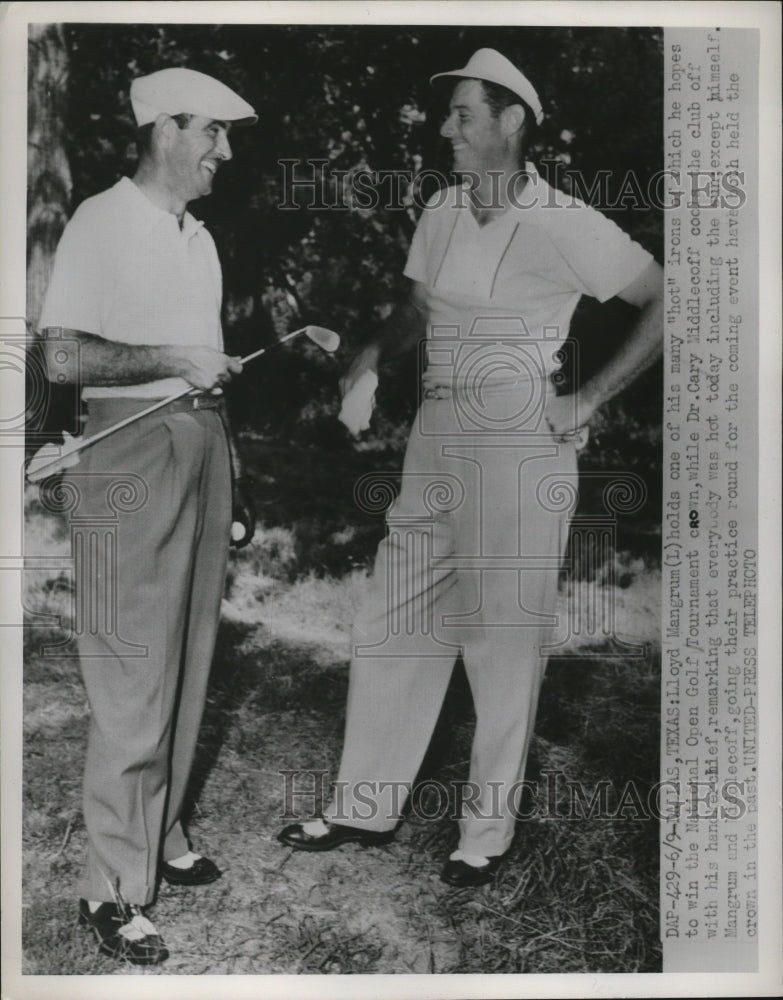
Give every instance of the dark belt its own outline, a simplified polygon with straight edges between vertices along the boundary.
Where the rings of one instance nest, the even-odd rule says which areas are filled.
[[[153,398],[129,397],[93,397],[86,400],[89,416],[100,419],[121,419],[147,409],[157,401]],[[150,414],[150,417],[163,416],[173,413],[188,412],[206,409],[217,409],[222,405],[223,395],[201,394],[196,396],[184,396],[166,404]]]
[[[183,397],[168,404],[157,411],[161,413],[176,412],[185,412],[194,410],[211,409],[215,409],[219,408],[223,397],[210,394],[206,394],[193,397]]]

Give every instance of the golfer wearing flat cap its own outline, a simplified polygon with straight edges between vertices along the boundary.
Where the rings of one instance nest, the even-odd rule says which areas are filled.
[[[74,516],[86,528],[116,525],[115,548],[94,550],[77,582],[78,653],[91,709],[83,803],[90,852],[78,918],[97,935],[102,953],[138,964],[157,964],[169,954],[145,912],[161,877],[172,885],[195,886],[212,882],[222,874],[215,863],[192,852],[179,818],[203,709],[222,592],[232,516],[229,442],[221,412],[220,389],[242,366],[224,352],[221,325],[221,271],[212,237],[187,210],[189,202],[210,194],[216,176],[231,157],[229,128],[257,121],[251,106],[212,77],[183,68],[169,68],[132,81],[130,97],[138,129],[139,162],[135,174],[78,206],[60,241],[39,325],[44,333],[50,379],[80,383],[88,414],[84,434],[92,435],[183,389],[201,390],[142,418],[84,451],[79,465],[66,474],[79,503]]]
[[[373,578],[355,626],[342,763],[333,796],[321,818],[285,828],[279,840],[296,849],[324,852],[349,841],[380,845],[391,838],[430,740],[458,654],[463,657],[477,715],[468,782],[463,800],[458,848],[449,858],[440,877],[452,886],[477,886],[491,881],[513,838],[517,802],[546,662],[546,644],[553,643],[558,573],[568,534],[568,505],[557,501],[558,485],[575,481],[577,446],[593,413],[652,363],[662,350],[661,269],[645,250],[599,213],[549,187],[524,156],[544,110],[531,81],[499,52],[482,48],[461,68],[432,77],[451,86],[450,109],[440,134],[452,144],[454,169],[465,182],[437,193],[422,214],[405,267],[411,291],[349,368],[342,387],[349,394],[383,357],[427,338],[422,403],[408,441],[400,494],[387,514],[389,534],[379,547]],[[620,351],[573,395],[554,395],[553,383],[573,312],[582,294],[604,301],[617,295],[640,311]]]

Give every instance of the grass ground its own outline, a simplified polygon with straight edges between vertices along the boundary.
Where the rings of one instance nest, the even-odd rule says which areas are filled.
[[[608,638],[577,636],[549,662],[527,777],[539,782],[508,858],[495,884],[475,891],[449,889],[438,880],[440,866],[457,839],[453,820],[409,817],[390,846],[371,850],[352,845],[325,856],[297,854],[276,843],[287,792],[281,771],[317,769],[334,776],[341,746],[347,678],[348,629],[383,522],[357,513],[349,498],[358,473],[385,461],[382,455],[296,453],[249,441],[261,493],[261,524],[253,544],[232,558],[199,755],[194,769],[189,824],[195,848],[221,862],[224,879],[199,891],[163,887],[152,913],[172,954],[170,960],[154,971],[120,967],[98,955],[91,938],[76,928],[77,881],[87,848],[79,798],[88,711],[72,646],[58,656],[42,655],[41,644],[63,634],[50,625],[28,629],[24,704],[24,970],[30,974],[170,974],[538,972],[622,972],[659,970],[657,824],[626,808],[609,817],[568,818],[568,781],[581,783],[587,794],[607,781],[610,813],[631,781],[641,797],[658,778],[659,674],[655,641],[645,657],[631,657]],[[618,634],[648,641],[658,633],[658,575],[637,552],[615,559],[622,572],[590,586],[567,582],[561,596],[564,614],[575,587],[588,602],[610,596],[616,609]],[[422,775],[450,787],[466,777],[473,715],[464,674],[457,668]],[[27,609],[69,616],[70,584],[66,573],[51,569],[28,574]],[[65,525],[40,511],[32,495],[28,504],[28,554],[68,555]],[[313,801],[297,800],[303,815],[317,809],[319,788]]]

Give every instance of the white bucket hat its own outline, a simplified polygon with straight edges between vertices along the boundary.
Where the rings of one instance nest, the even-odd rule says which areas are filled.
[[[535,117],[536,123],[540,125],[544,117],[541,102],[534,87],[521,71],[502,54],[493,49],[483,48],[475,52],[463,68],[436,74],[429,79],[431,83],[440,78],[447,77],[455,77],[474,78],[502,85],[522,99],[531,109]]]
[[[187,113],[240,125],[253,125],[259,120],[253,108],[226,85],[207,75],[187,68],[176,67],[161,70],[133,80],[130,89],[130,98],[137,125],[141,126],[153,121],[162,113],[173,115]]]

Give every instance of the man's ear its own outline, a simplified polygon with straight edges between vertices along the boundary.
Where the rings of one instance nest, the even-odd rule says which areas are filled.
[[[174,140],[179,127],[172,117],[163,111],[156,117],[153,129],[153,140],[163,148],[168,148]]]
[[[520,131],[525,122],[526,112],[521,104],[514,104],[503,109],[500,116],[501,126],[504,136],[510,137]]]

